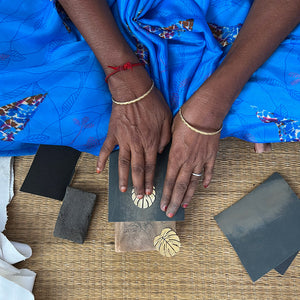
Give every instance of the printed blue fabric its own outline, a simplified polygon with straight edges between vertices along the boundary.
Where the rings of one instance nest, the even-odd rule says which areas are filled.
[[[0,0],[0,156],[26,155],[35,153],[39,144],[66,145],[97,156],[106,136],[111,110],[111,96],[104,78],[104,72],[86,42],[55,1],[43,0],[16,0],[8,1]],[[251,0],[189,0],[179,1],[157,0],[141,0],[137,1],[118,0],[108,1],[119,28],[129,44],[140,60],[146,63],[146,67],[155,84],[162,92],[174,115],[178,110],[212,73],[223,59],[240,30],[251,5]],[[236,100],[225,120],[221,137],[233,136],[252,142],[287,142],[300,140],[300,25],[282,43],[276,51],[260,69],[255,72]]]

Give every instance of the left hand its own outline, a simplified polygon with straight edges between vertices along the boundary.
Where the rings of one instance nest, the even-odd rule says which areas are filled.
[[[170,150],[167,170],[161,202],[161,209],[166,212],[167,216],[171,218],[175,215],[180,206],[186,208],[190,202],[192,197],[199,182],[203,177],[203,187],[208,187],[212,178],[214,165],[217,154],[219,144],[220,134],[209,136],[200,134],[195,132],[186,126],[177,113],[172,128],[172,145]],[[182,106],[182,113],[186,121],[193,125],[193,120],[204,120],[207,113],[196,107],[199,106],[199,92],[190,97],[192,98]],[[217,131],[222,121],[213,121],[215,125],[210,124],[208,127],[202,126],[194,126],[204,131],[211,132]],[[192,173],[203,173],[202,177],[192,175]]]

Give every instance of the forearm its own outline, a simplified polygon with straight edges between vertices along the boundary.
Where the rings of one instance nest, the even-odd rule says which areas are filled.
[[[255,0],[245,22],[237,38],[223,62],[220,66],[204,84],[203,88],[208,90],[213,88],[219,91],[222,97],[213,97],[206,100],[206,104],[200,99],[201,104],[206,106],[211,118],[212,122],[219,120],[219,125],[225,117],[234,101],[241,91],[244,86],[251,76],[267,59],[275,50],[288,34],[296,27],[300,20],[300,0]]]
[[[139,61],[128,45],[119,30],[108,6],[106,0],[59,0],[59,1],[73,22],[85,39],[93,51],[106,73],[111,72],[111,69],[107,68],[108,65],[119,65],[125,63],[126,61],[137,62]]]
[[[121,33],[107,4],[106,0],[59,0],[66,12],[89,45],[100,63],[107,76],[113,71],[107,66],[115,66],[122,65],[127,62],[135,63],[140,62],[125,40]],[[135,67],[132,71],[124,72],[120,72],[109,78],[108,84],[113,97],[119,101],[126,101],[134,99],[143,94],[151,86],[151,81],[144,67]]]

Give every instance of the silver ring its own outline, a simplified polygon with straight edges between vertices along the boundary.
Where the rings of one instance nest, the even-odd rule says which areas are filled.
[[[191,174],[198,177],[202,176],[202,173],[196,174],[198,173],[193,173]]]

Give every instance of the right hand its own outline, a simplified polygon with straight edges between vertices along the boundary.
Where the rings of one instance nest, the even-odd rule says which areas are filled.
[[[157,153],[161,153],[170,140],[171,133],[170,132],[172,117],[171,112],[160,91],[154,87],[150,94],[143,99],[133,104],[123,105],[113,104],[107,136],[99,155],[97,166],[97,172],[100,173],[104,168],[107,160],[115,145],[119,145],[119,188],[121,192],[125,192],[127,188],[129,172],[131,165],[132,180],[136,193],[140,199],[146,194],[151,194],[152,192]],[[145,70],[139,67],[132,70],[121,72],[116,74],[110,78],[109,86],[113,97],[116,101],[128,101],[140,96],[148,90],[151,85],[151,81]]]

